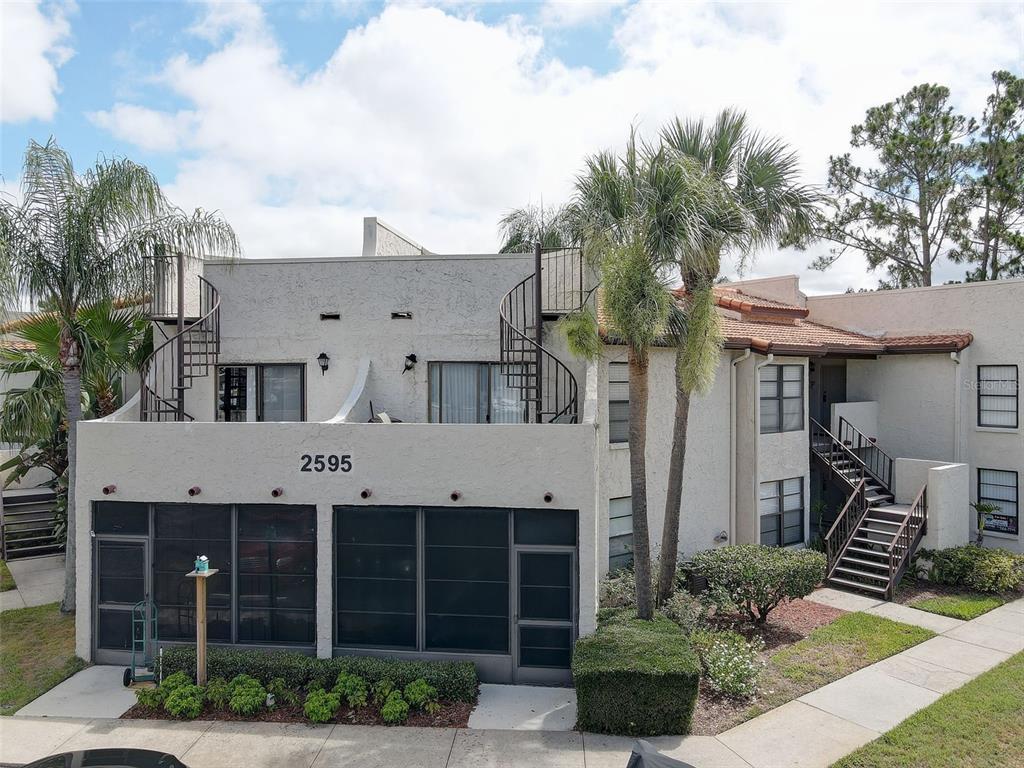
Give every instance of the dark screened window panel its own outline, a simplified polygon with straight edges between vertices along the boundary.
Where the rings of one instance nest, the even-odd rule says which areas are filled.
[[[1019,531],[1019,475],[1017,471],[978,468],[978,499],[980,503],[990,504],[997,509],[993,512],[985,515],[984,525],[986,531],[1017,535]]]
[[[99,501],[95,503],[93,526],[94,532],[98,534],[129,535],[149,536],[149,504],[137,502],[123,502]]]
[[[628,363],[620,362],[609,362],[608,367],[608,378],[609,382],[608,395],[609,443],[623,443],[628,442],[629,432],[629,376]]]
[[[519,553],[519,618],[527,620],[572,621],[572,555],[557,553]]]
[[[98,547],[97,564],[98,602],[102,604],[121,604],[132,606],[145,599],[145,552],[143,544],[109,541],[101,541]]]
[[[98,612],[98,625],[96,635],[98,648],[114,650],[132,650],[132,628],[131,611],[127,610],[105,609],[100,608]]]
[[[508,511],[499,509],[463,508],[455,509],[438,508],[424,510],[425,592],[425,639],[426,649],[508,653],[509,607],[508,592],[509,548]]]
[[[577,512],[572,510],[519,509],[514,511],[514,531],[515,543],[521,545],[554,545],[577,546]]]
[[[154,528],[153,551],[154,597],[159,607],[158,625],[161,638],[172,640],[195,640],[195,582],[184,575],[194,568],[195,556],[204,554],[210,559],[210,567],[219,571],[207,580],[208,636],[210,640],[231,641],[232,567],[232,511],[230,505],[201,504],[155,504],[154,509]]]
[[[633,561],[633,531],[631,497],[620,497],[609,500],[609,570],[614,571],[632,565]]]
[[[550,627],[524,626],[519,628],[520,662],[521,666],[553,668],[569,668],[571,660],[573,643],[572,629],[567,627]]]
[[[417,510],[413,508],[391,507],[335,507],[335,550],[336,642],[341,645],[407,648],[415,648],[417,644],[416,598],[417,590]]]
[[[803,478],[797,478],[761,483],[759,507],[760,517],[760,544],[771,546],[787,546],[804,542],[804,499]]]

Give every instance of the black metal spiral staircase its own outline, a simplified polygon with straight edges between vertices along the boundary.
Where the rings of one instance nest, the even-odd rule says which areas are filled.
[[[578,384],[572,372],[543,345],[545,320],[556,320],[563,315],[582,308],[588,298],[584,290],[584,270],[581,250],[577,248],[555,249],[545,252],[538,244],[534,251],[535,271],[511,289],[502,299],[499,310],[500,354],[501,371],[508,385],[519,393],[524,403],[524,421],[540,423],[575,423],[579,421]]]
[[[924,485],[912,505],[896,504],[893,491],[893,460],[870,439],[841,417],[838,436],[834,435],[815,420],[811,420],[811,454],[829,473],[830,479],[849,492],[848,500],[824,537],[827,561],[827,581],[838,587],[865,592],[891,600],[926,530],[927,518],[927,494]]]
[[[217,362],[220,350],[220,297],[213,285],[202,276],[197,276],[199,291],[195,316],[188,316],[186,312],[185,279],[185,258],[180,255],[152,259],[148,283],[151,288],[148,314],[165,338],[154,350],[141,368],[140,405],[141,421],[194,421],[193,417],[185,411],[185,394],[196,378],[209,376]],[[174,331],[169,334],[164,331],[164,325],[172,325]]]

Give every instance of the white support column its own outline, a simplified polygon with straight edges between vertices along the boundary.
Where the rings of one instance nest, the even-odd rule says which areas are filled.
[[[332,504],[317,504],[317,552],[316,575],[316,653],[319,658],[330,658],[332,654],[333,638],[333,511]]]

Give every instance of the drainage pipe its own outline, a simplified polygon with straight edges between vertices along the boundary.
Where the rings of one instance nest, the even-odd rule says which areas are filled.
[[[737,446],[736,431],[737,423],[736,410],[737,406],[736,399],[736,377],[737,365],[750,357],[752,353],[749,347],[742,354],[732,359],[730,369],[730,427],[729,431],[730,441],[729,468],[729,515],[728,526],[729,544],[735,544],[737,499],[736,495],[736,456]]]
[[[961,389],[962,382],[961,359],[960,352],[955,351],[950,353],[950,358],[955,365],[954,385],[955,389],[954,396],[953,423],[953,453],[952,460],[955,462],[961,462]]]

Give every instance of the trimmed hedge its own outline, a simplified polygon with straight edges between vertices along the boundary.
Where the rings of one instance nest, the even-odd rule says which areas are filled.
[[[917,557],[932,563],[928,573],[928,579],[937,583],[953,586],[970,588],[981,592],[998,593],[1019,590],[1024,586],[1024,555],[1014,553],[1006,549],[981,547],[972,544],[939,550],[919,550]]]
[[[424,661],[358,656],[344,656],[322,659],[295,652],[242,649],[209,648],[207,654],[207,677],[231,680],[242,673],[258,680],[265,686],[276,678],[281,678],[288,687],[297,689],[310,686],[332,689],[341,673],[358,675],[370,686],[388,679],[396,689],[401,689],[419,679],[423,679],[437,690],[438,697],[445,701],[476,702],[479,682],[472,662]],[[163,676],[179,672],[194,676],[196,667],[195,648],[183,646],[163,649]]]
[[[578,728],[586,731],[633,736],[646,736],[688,733],[698,694],[700,663],[690,643],[673,622],[661,615],[648,622],[620,614],[608,615],[596,632],[577,641],[572,662],[572,672],[577,694]]]

